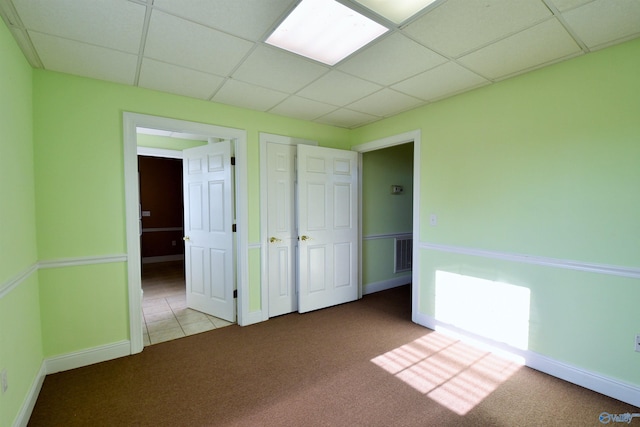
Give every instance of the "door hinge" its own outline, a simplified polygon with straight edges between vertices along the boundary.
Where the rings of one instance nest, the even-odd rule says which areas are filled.
[[[236,159],[235,157],[231,157],[231,165],[234,166],[236,165]]]
[[[237,226],[238,225],[234,224],[232,226],[232,232],[237,232]]]
[[[235,290],[234,290],[233,294],[233,298],[238,298],[238,293],[237,289]]]

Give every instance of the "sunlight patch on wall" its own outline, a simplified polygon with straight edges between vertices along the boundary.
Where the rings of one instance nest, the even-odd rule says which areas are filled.
[[[434,331],[408,344],[390,351],[371,360],[372,362],[425,395],[459,415],[465,415],[488,396],[517,371],[523,364],[499,356],[438,333]]]
[[[441,271],[436,271],[436,280],[435,313],[437,321],[449,324],[484,337],[524,350],[528,349],[530,304],[530,290],[526,288],[469,276]]]

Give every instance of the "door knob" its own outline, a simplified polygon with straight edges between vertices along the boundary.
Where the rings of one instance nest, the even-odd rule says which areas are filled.
[[[183,239],[183,241],[190,241],[190,240],[189,236],[184,236]]]
[[[304,235],[300,237],[300,240],[304,241],[311,240],[311,237]]]
[[[281,242],[282,240],[278,238],[274,237],[272,237],[269,239],[270,243],[272,243]]]

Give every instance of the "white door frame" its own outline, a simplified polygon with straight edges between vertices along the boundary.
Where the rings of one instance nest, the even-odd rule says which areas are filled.
[[[360,175],[359,184],[359,235],[361,245],[362,243],[362,187],[363,183],[362,176],[362,153],[368,152],[412,142],[414,143],[413,162],[413,232],[412,287],[412,321],[419,324],[417,317],[420,298],[419,273],[420,268],[418,246],[420,234],[420,191],[421,173],[420,166],[421,162],[420,158],[421,148],[421,130],[412,131],[357,145],[351,147],[351,150],[359,153],[359,171]],[[359,276],[359,298],[362,297],[362,273]],[[359,252],[359,268],[362,272],[362,251]]]
[[[250,319],[249,310],[248,258],[248,199],[247,166],[247,136],[245,130],[224,127],[136,113],[123,112],[125,213],[128,281],[130,340],[131,355],[143,351],[141,277],[139,230],[139,192],[137,160],[137,127],[142,127],[232,139],[235,143],[235,155],[236,159],[235,172],[236,195],[235,199],[237,232],[236,275],[238,294],[238,325],[245,326]]]

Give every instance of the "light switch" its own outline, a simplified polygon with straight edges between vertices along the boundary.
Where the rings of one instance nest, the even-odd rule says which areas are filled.
[[[142,211],[142,216],[145,217],[149,217],[151,216],[151,212],[149,211]]]
[[[430,217],[430,225],[432,226],[436,226],[437,224],[437,215],[435,214],[431,214]]]

